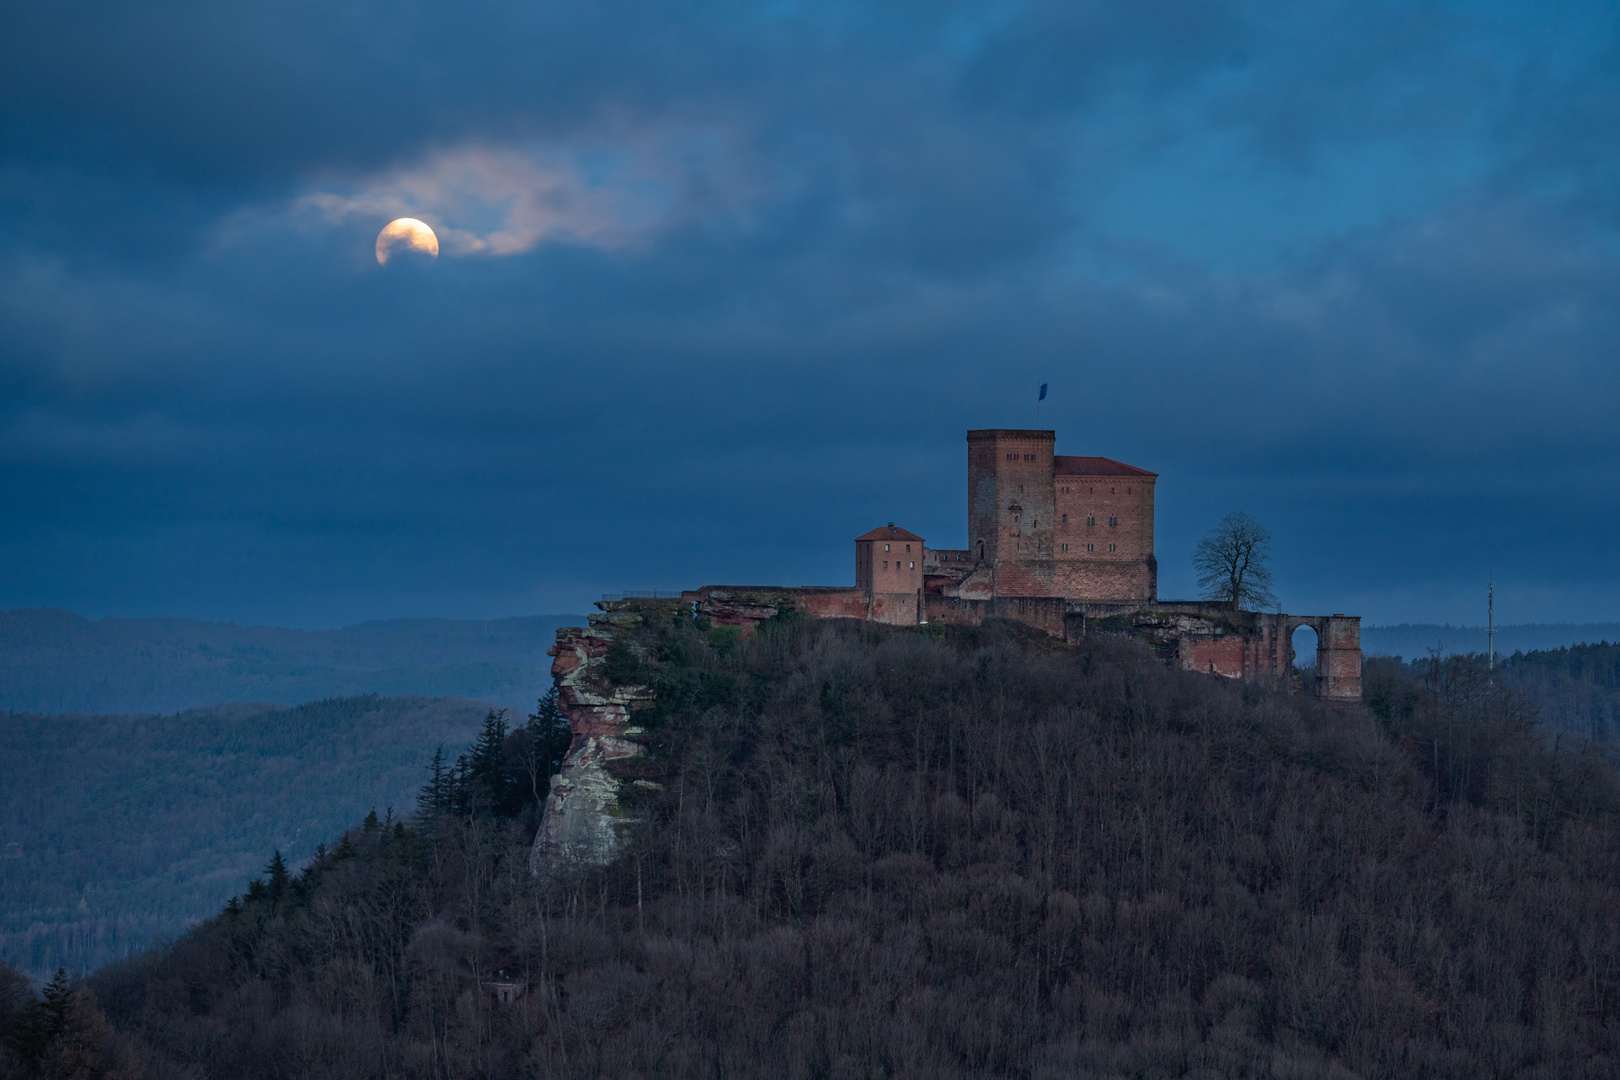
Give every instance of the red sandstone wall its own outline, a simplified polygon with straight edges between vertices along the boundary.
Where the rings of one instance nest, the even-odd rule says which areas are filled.
[[[1050,558],[1052,548],[1053,524],[1056,511],[1052,485],[1055,432],[1044,430],[989,429],[968,432],[968,539],[970,551],[977,560],[982,547],[986,561]]]
[[[875,593],[871,595],[870,621],[894,625],[917,625],[920,620],[919,602],[921,595],[919,591],[908,593]]]
[[[818,618],[841,618],[866,619],[868,610],[868,597],[864,590],[856,589],[839,590],[831,589],[821,589],[813,591],[795,591],[793,595],[799,610]]]
[[[1043,630],[1054,636],[1063,637],[1065,632],[1066,601],[1053,597],[1003,597],[985,600],[929,594],[924,596],[924,614],[929,623],[943,623],[949,625],[979,625],[988,619],[1010,619]]]
[[[1217,637],[1209,636],[1190,637],[1182,641],[1181,665],[1188,670],[1208,672],[1230,678],[1242,678],[1246,673],[1247,648],[1244,637],[1239,634],[1230,634]]]
[[[1075,559],[1066,561],[1059,558],[1054,565],[1054,593],[1069,599],[1106,602],[1115,601],[1151,602],[1155,597],[1155,581],[1150,565],[1142,560]]]
[[[856,541],[857,587],[876,593],[913,593],[922,588],[924,569],[924,543],[920,541]]]
[[[1060,475],[1054,477],[1058,518],[1055,541],[1056,582],[1063,596],[1075,599],[1122,599],[1146,601],[1157,599],[1154,557],[1154,481],[1152,477]],[[1103,568],[1111,563],[1120,565],[1120,570],[1112,574]]]

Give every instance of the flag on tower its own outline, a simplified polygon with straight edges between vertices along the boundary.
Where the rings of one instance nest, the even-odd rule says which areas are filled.
[[[1042,383],[1044,384],[1040,384],[1038,401],[1043,401],[1047,395],[1048,388],[1048,384]]]

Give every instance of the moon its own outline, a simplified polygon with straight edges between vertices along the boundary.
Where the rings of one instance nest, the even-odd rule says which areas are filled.
[[[412,218],[400,218],[391,222],[381,230],[377,237],[375,251],[379,265],[387,265],[391,259],[402,255],[419,257],[425,255],[425,261],[436,259],[439,253],[438,240],[432,229],[422,221]]]

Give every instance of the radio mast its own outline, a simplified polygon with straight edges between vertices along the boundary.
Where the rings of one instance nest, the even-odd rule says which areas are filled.
[[[1492,575],[1488,580],[1488,628],[1487,632],[1488,644],[1488,670],[1494,670],[1494,636],[1496,632],[1494,628],[1494,584]]]

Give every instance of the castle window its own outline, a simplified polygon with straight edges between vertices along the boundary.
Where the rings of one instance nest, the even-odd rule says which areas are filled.
[[[1111,516],[1108,521],[1108,525],[1111,527],[1117,527],[1117,518]]]
[[[1111,487],[1110,490],[1110,494],[1116,494],[1117,492],[1116,488]]]
[[[887,552],[891,549],[889,544],[885,544],[884,549],[885,552]]]
[[[1108,549],[1110,553],[1116,551],[1116,545],[1110,544]]]
[[[1086,523],[1089,526],[1095,526],[1096,520],[1094,515],[1088,515]]]
[[[911,549],[909,544],[907,544],[905,550],[909,553]]]
[[[1067,517],[1066,513],[1061,516],[1061,523],[1066,525],[1067,521]]]
[[[883,568],[886,569],[888,568],[887,561],[886,559],[883,563]]]
[[[915,562],[913,561],[909,563],[909,569],[915,569]]]
[[[1089,552],[1093,551],[1093,545],[1088,543],[1086,546],[1086,550]]]

